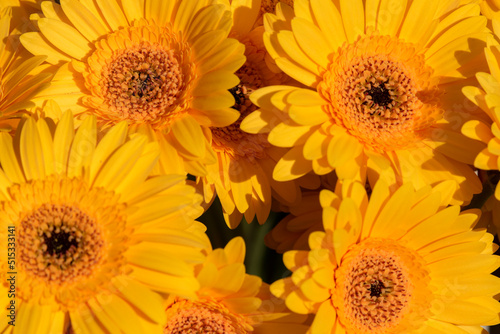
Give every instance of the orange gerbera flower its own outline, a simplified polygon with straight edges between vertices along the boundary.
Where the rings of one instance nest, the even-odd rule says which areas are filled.
[[[333,192],[324,189],[320,194],[323,231],[313,232],[309,238],[309,250],[286,252],[283,257],[285,265],[293,272],[291,277],[279,280],[271,285],[272,294],[286,299],[286,304],[292,311],[302,314],[314,313],[315,317],[308,334],[338,333],[377,334],[412,333],[482,333],[481,326],[499,324],[500,305],[497,300],[500,290],[500,279],[490,274],[500,266],[500,257],[492,255],[499,247],[492,243],[493,237],[484,230],[473,230],[480,214],[478,209],[461,212],[458,206],[446,206],[453,192],[453,181],[446,181],[437,188],[425,187],[416,192],[409,183],[392,191],[384,181],[377,182],[369,198],[362,183],[345,181]]]
[[[159,169],[164,172],[189,173],[196,175],[206,175],[205,165],[216,162],[211,148],[208,127],[229,125],[239,117],[239,112],[230,108],[234,103],[234,98],[228,90],[238,84],[238,78],[234,73],[244,62],[243,49],[237,40],[227,38],[231,25],[230,12],[225,10],[225,6],[209,0],[197,1],[179,1],[146,0],[142,2],[124,0],[108,2],[82,2],[75,0],[62,0],[60,5],[53,2],[43,2],[41,6],[42,13],[31,16],[40,31],[23,34],[21,38],[23,45],[33,54],[46,55],[48,63],[59,65],[54,88],[45,92],[44,97],[54,99],[65,108],[70,108],[80,120],[90,114],[96,115],[99,123],[104,126],[110,126],[122,120],[129,120],[131,132],[140,132],[148,135],[150,140],[159,142],[162,149]]]
[[[479,111],[473,107],[469,110],[458,104],[467,102],[460,90],[484,65],[483,46],[489,35],[486,18],[479,15],[478,4],[459,5],[455,3],[428,0],[399,2],[393,7],[390,2],[376,2],[360,0],[303,0],[294,2],[294,9],[281,3],[276,8],[276,14],[266,14],[264,41],[266,48],[280,69],[309,88],[270,86],[258,90],[249,98],[261,108],[244,119],[240,128],[251,133],[268,133],[268,141],[275,146],[288,148],[287,152],[280,160],[274,170],[274,178],[281,181],[295,179],[312,171],[321,175],[335,170],[341,179],[355,178],[364,181],[367,177],[372,185],[380,177],[391,183],[412,183],[418,188],[449,179],[455,180],[459,185],[453,202],[459,204],[470,201],[473,194],[480,192],[481,184],[470,165],[483,146],[461,135],[460,126]]]

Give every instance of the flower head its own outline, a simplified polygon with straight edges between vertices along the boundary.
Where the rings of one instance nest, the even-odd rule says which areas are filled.
[[[204,232],[205,228],[194,220],[200,213],[200,198],[191,186],[186,186],[183,175],[147,177],[159,158],[159,146],[155,143],[148,143],[144,135],[127,136],[127,126],[124,122],[113,127],[98,141],[95,116],[87,117],[75,133],[72,113],[66,112],[55,126],[53,120],[27,118],[13,140],[7,133],[0,133],[0,144],[2,148],[0,176],[0,222],[3,228],[0,244],[5,252],[0,264],[2,271],[2,291],[7,296],[6,273],[16,271],[16,325],[28,332],[38,331],[64,334],[69,323],[74,331],[83,333],[133,331],[138,333],[152,325],[160,333],[164,318],[161,293],[173,293],[191,298],[199,286],[194,274],[194,265],[203,261],[202,249],[207,248],[208,240]],[[15,268],[7,267],[7,231],[15,234],[16,256]],[[46,108],[58,108],[52,102]]]
[[[223,5],[208,1],[171,1],[167,4],[159,0],[146,0],[143,6],[118,1],[113,5],[84,3],[73,0],[62,0],[60,6],[53,3],[41,6],[42,12],[36,21],[39,31],[24,34],[21,38],[24,46],[32,53],[46,55],[48,63],[60,65],[55,80],[66,85],[62,90],[47,92],[46,96],[71,107],[75,115],[80,119],[89,114],[96,114],[99,125],[110,126],[125,119],[130,122],[130,131],[146,133],[152,141],[159,141],[161,146],[160,169],[164,171],[187,172],[196,175],[206,175],[205,165],[216,162],[210,147],[210,139],[207,126],[228,126],[239,117],[239,112],[230,108],[234,103],[234,98],[228,90],[238,84],[238,78],[233,73],[244,63],[243,48],[236,40],[227,38],[231,26],[230,13]]]
[[[417,188],[449,179],[455,180],[459,186],[453,202],[461,205],[482,189],[477,177],[469,166],[480,147],[460,133],[460,126],[477,111],[467,108],[460,90],[481,65],[482,47],[489,34],[486,28],[486,18],[479,16],[478,5],[472,4],[461,6],[431,1],[411,1],[399,3],[395,6],[385,3],[375,6],[369,1],[333,1],[311,0],[292,7],[280,3],[276,8],[276,14],[266,14],[264,41],[266,48],[281,70],[309,88],[270,86],[257,90],[250,99],[261,108],[244,119],[240,128],[251,133],[268,133],[268,141],[275,146],[289,148],[274,169],[274,178],[281,181],[294,179],[312,171],[321,175],[335,171],[341,179],[369,180],[372,185],[380,177],[390,184],[412,182]]]
[[[271,285],[272,294],[286,299],[286,305],[294,312],[316,314],[309,333],[343,332],[352,333],[412,333],[442,330],[449,332],[458,331],[461,326],[468,326],[479,332],[481,325],[492,325],[500,322],[498,315],[500,304],[493,298],[500,291],[500,280],[489,274],[500,266],[500,259],[492,254],[498,247],[492,243],[493,237],[483,229],[477,230],[472,229],[479,218],[479,211],[475,209],[461,212],[458,206],[446,206],[453,193],[449,188],[454,182],[447,181],[435,188],[428,186],[417,191],[409,184],[392,191],[382,180],[376,184],[369,198],[363,186],[357,182],[345,181],[333,192],[324,189],[319,196],[324,215],[322,221],[324,230],[311,233],[309,237],[309,250],[286,252],[283,257],[286,266],[293,272],[291,277],[280,280]]]
[[[226,333],[242,334],[253,333],[259,334],[274,333],[279,323],[280,330],[293,330],[293,333],[305,333],[308,327],[301,324],[306,318],[302,316],[294,315],[287,310],[282,301],[272,296],[267,285],[257,276],[246,274],[243,262],[245,255],[245,244],[242,238],[238,237],[231,240],[224,249],[207,250],[207,256],[205,262],[197,267],[196,276],[200,284],[196,299],[188,300],[172,296],[169,300],[167,310],[167,319],[164,334],[179,334],[189,332]]]
[[[308,184],[304,180],[283,182],[278,182],[272,179],[272,170],[281,156],[285,153],[284,149],[272,147],[268,142],[265,134],[252,134],[244,132],[240,128],[241,120],[258,108],[250,101],[249,96],[258,89],[270,85],[289,83],[293,81],[285,74],[281,72],[275,73],[270,69],[266,60],[267,54],[262,39],[263,27],[259,26],[251,29],[261,7],[249,5],[245,6],[240,2],[234,1],[230,4],[233,15],[233,25],[230,35],[241,42],[245,47],[245,53],[246,61],[236,73],[240,80],[230,91],[235,99],[234,109],[240,112],[240,117],[235,123],[224,127],[211,127],[212,147],[217,159],[217,164],[207,166],[208,174],[200,179],[206,201],[210,202],[216,193],[220,198],[227,224],[232,228],[237,227],[243,216],[249,224],[256,216],[259,223],[263,224],[269,215],[273,198],[289,204],[300,201],[300,191],[299,186]],[[314,187],[319,183],[312,180],[306,187]]]

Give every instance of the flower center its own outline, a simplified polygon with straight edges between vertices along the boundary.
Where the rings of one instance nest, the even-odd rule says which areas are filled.
[[[94,219],[75,207],[64,205],[44,204],[21,221],[19,229],[19,265],[26,271],[44,281],[54,283],[69,283],[82,277],[87,277],[91,275],[95,266],[101,262],[102,258],[101,253],[104,243],[101,230]]]
[[[371,100],[371,102],[379,107],[386,107],[392,103],[393,99],[386,85],[388,81],[372,85],[370,89],[366,91],[366,97]]]
[[[107,102],[114,107],[115,111],[125,118],[150,120],[157,116],[153,111],[170,107],[176,103],[184,87],[183,78],[179,64],[172,50],[163,50],[153,45],[142,44],[128,50],[121,50],[106,70],[108,74],[104,80],[106,91]]]
[[[394,129],[402,133],[412,127],[414,119],[413,114],[418,107],[419,101],[416,95],[416,90],[410,78],[404,73],[401,64],[379,57],[360,58],[351,69],[347,70],[342,93],[342,103],[345,107],[347,115],[360,126],[365,127],[365,131],[370,130],[378,132],[389,132]]]
[[[258,108],[249,99],[250,94],[265,84],[259,68],[252,63],[247,61],[236,73],[240,79],[240,83],[236,86],[229,90],[235,99],[235,104],[233,108],[241,112],[238,120],[232,124],[226,127],[212,127],[213,142],[212,145],[216,152],[225,152],[235,159],[245,157],[251,160],[257,159],[261,159],[266,157],[265,149],[271,145],[267,142],[267,136],[263,134],[249,134],[244,132],[240,129],[240,125],[243,119],[249,114]]]
[[[128,120],[134,123],[147,123],[159,128],[166,126],[177,116],[188,109],[190,102],[189,94],[195,74],[189,45],[181,40],[169,27],[159,27],[142,20],[135,23],[133,27],[116,31],[96,45],[96,49],[87,62],[87,67],[84,73],[86,85],[92,94],[84,99],[84,103],[95,110],[102,120],[109,122],[117,122],[121,120]]]
[[[403,329],[421,322],[418,316],[423,304],[428,305],[429,293],[426,285],[429,281],[420,258],[417,253],[401,246],[393,241],[373,239],[354,246],[344,257],[341,265],[336,274],[336,291],[334,295],[334,304],[339,310],[339,318],[346,327],[357,333],[396,333]],[[410,324],[408,314],[412,315]]]
[[[363,250],[357,259],[351,263],[350,273],[347,276],[346,293],[346,297],[344,301],[345,315],[364,328],[368,328],[373,331],[381,327],[391,327],[391,323],[397,323],[402,314],[408,306],[408,302],[412,294],[412,286],[409,281],[408,277],[407,270],[397,257],[385,251]]]
[[[417,53],[416,48],[411,44],[403,42],[393,37],[374,35],[360,38],[352,44],[344,44],[335,55],[317,90],[329,103],[325,111],[331,115],[334,121],[356,137],[369,148],[379,152],[398,149],[414,145],[423,136],[426,129],[443,115],[438,98],[440,93],[437,87],[437,79],[432,78],[432,69],[425,64],[424,56]]]
[[[172,305],[167,308],[167,323],[164,329],[164,334],[204,333],[223,334],[247,334],[251,328],[242,317],[231,313],[225,306],[215,301],[204,300],[202,301],[190,301],[181,299],[177,299]]]
[[[44,233],[43,238],[44,238],[44,242],[47,248],[47,251],[50,255],[63,256],[73,247],[76,248],[78,247],[78,243],[73,235],[67,231],[63,231],[56,229],[56,230],[48,233]],[[66,230],[66,225],[62,228]]]
[[[370,289],[369,287],[370,293],[370,297],[380,297],[382,293],[382,292],[385,287],[383,282],[378,280],[376,280],[370,284]]]

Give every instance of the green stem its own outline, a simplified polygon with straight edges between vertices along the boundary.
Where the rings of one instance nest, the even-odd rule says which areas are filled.
[[[255,219],[250,225],[244,221],[242,223],[242,232],[247,248],[245,263],[248,274],[256,275],[262,278],[267,274],[265,266],[267,247],[265,246],[264,239],[265,235],[269,232],[273,225],[269,220],[273,220],[275,214],[271,213],[266,223],[260,226]]]

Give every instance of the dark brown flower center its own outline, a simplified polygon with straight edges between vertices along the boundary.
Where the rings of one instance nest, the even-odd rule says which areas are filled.
[[[21,221],[19,231],[19,264],[26,272],[40,280],[52,283],[68,283],[82,277],[87,277],[91,275],[94,268],[102,261],[102,250],[104,242],[101,230],[94,218],[74,206],[53,204],[44,204],[32,213],[28,215]]]
[[[63,231],[59,230],[59,232],[52,232],[45,231],[43,235],[44,242],[47,248],[46,252],[51,255],[55,255],[60,257],[64,257],[68,251],[72,248],[77,248],[79,245],[74,235],[70,232]]]
[[[370,297],[380,297],[384,288],[385,288],[384,283],[378,280],[374,280],[373,284],[372,282],[369,289],[370,291]]]
[[[385,107],[389,105],[389,104],[393,102],[393,98],[392,98],[390,93],[386,86],[387,81],[383,83],[379,83],[378,85],[373,85],[370,89],[366,91],[366,95],[367,97],[371,97],[371,101],[377,105],[381,107]]]

